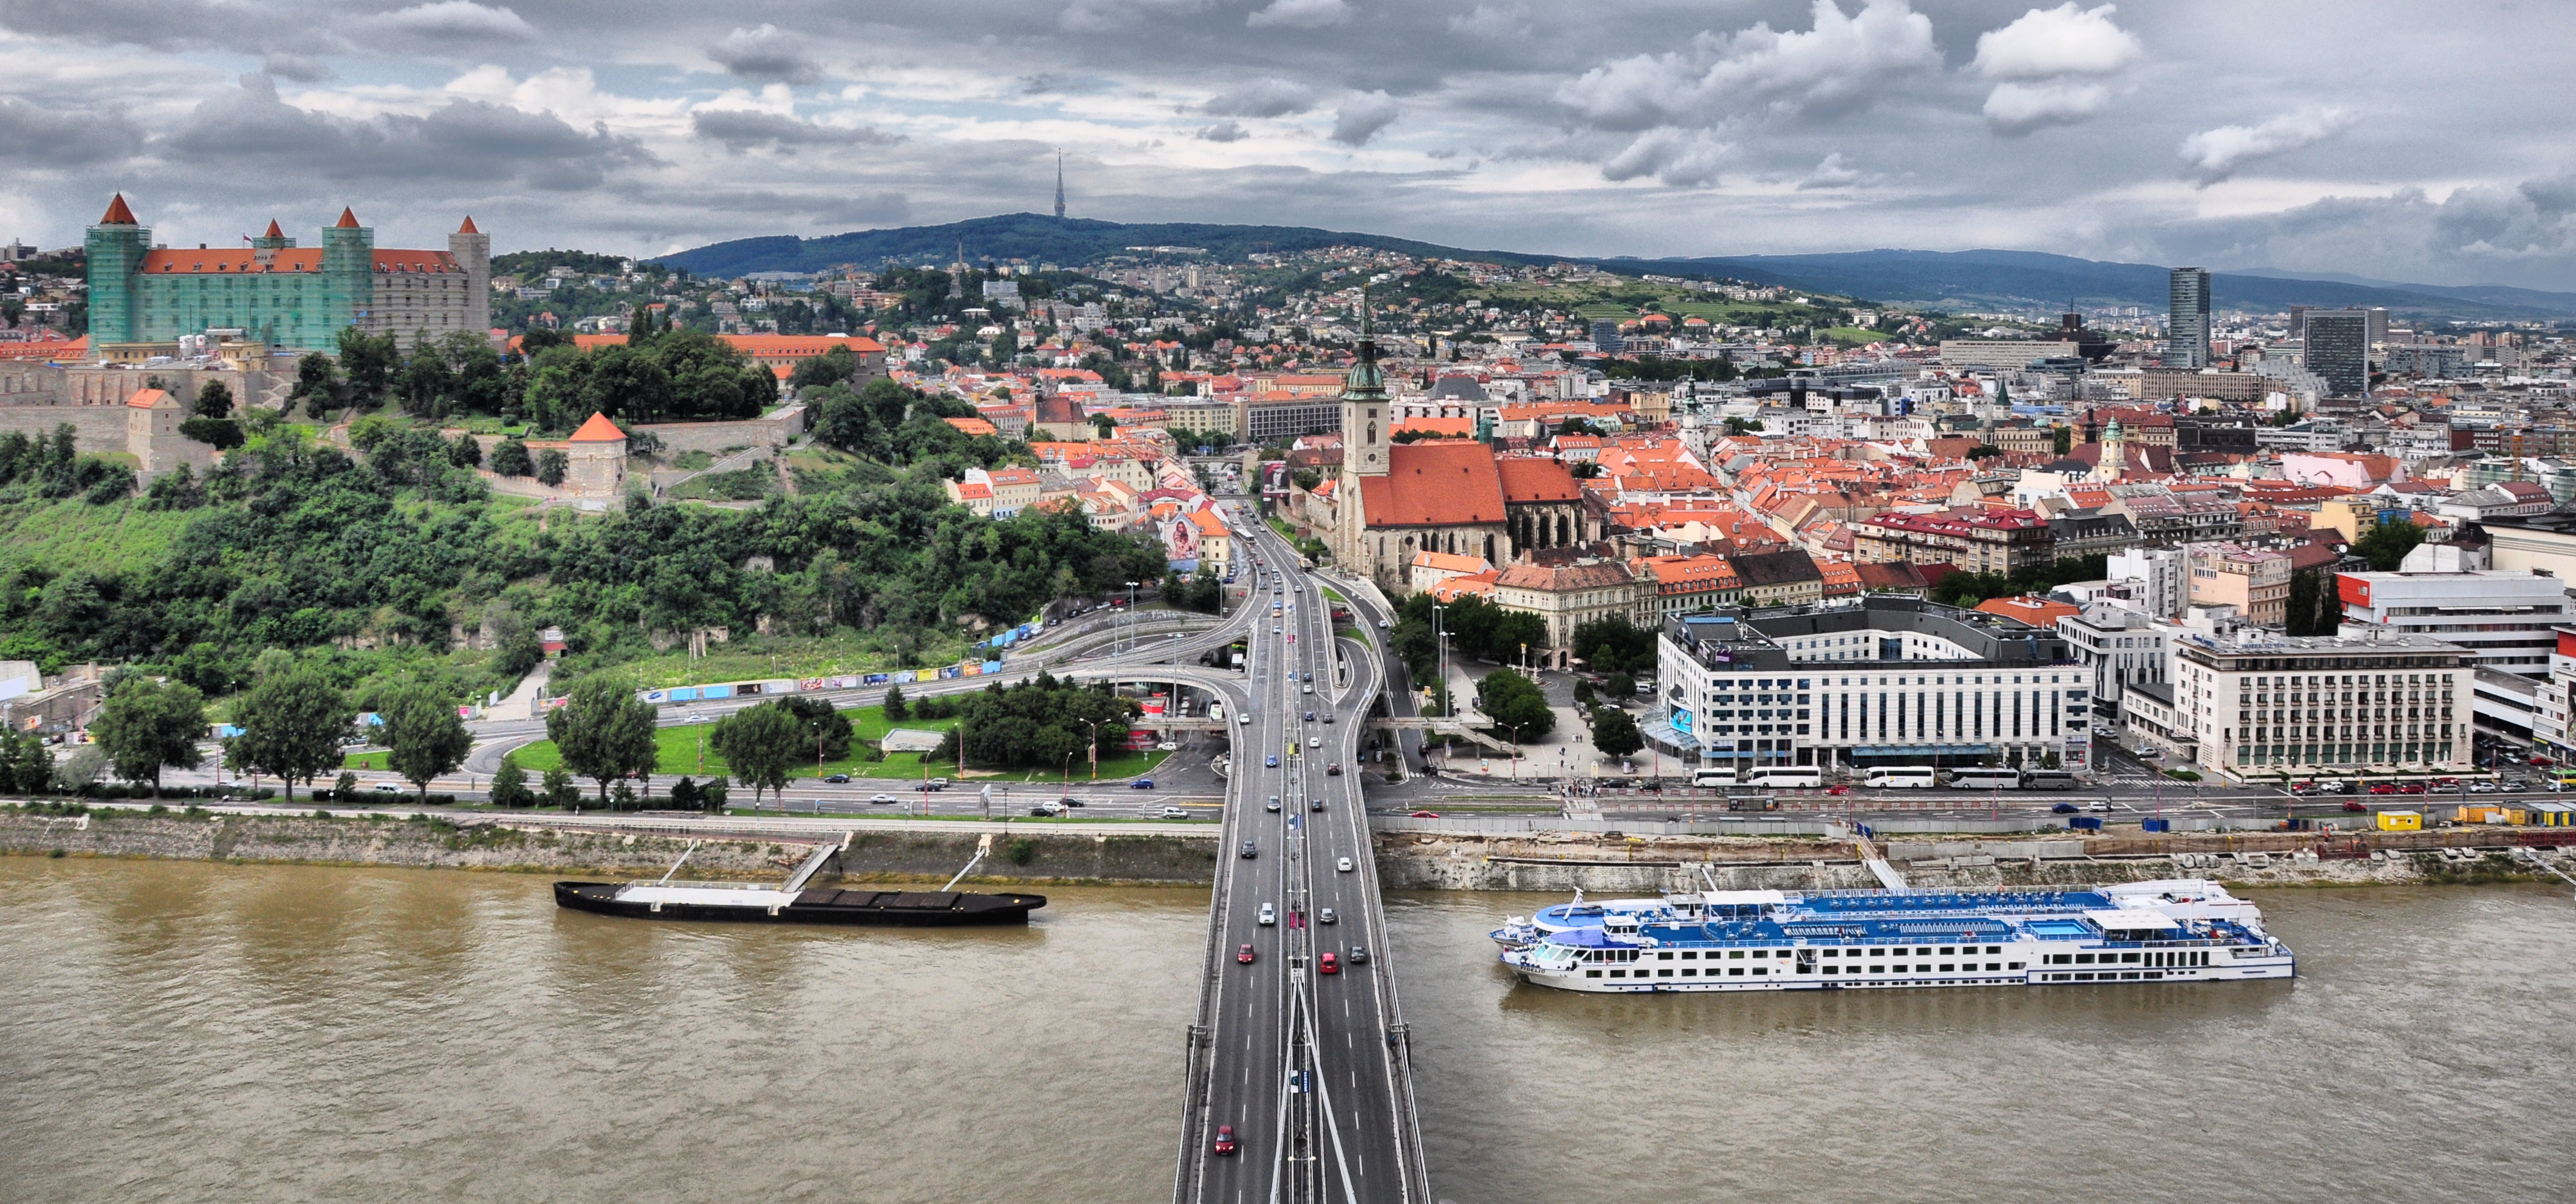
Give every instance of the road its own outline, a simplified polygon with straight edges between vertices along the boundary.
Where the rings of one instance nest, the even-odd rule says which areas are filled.
[[[1283,541],[1253,520],[1251,550],[1278,573],[1275,596],[1254,593],[1246,723],[1239,722],[1221,869],[1211,919],[1208,978],[1196,1031],[1175,1200],[1245,1204],[1283,1199],[1402,1201],[1423,1198],[1401,1026],[1357,768],[1366,738],[1364,719],[1384,686],[1378,658],[1363,645],[1334,638],[1326,602]],[[1230,1125],[1238,1145],[1234,1154],[1215,1153],[1217,1127]],[[1352,964],[1353,946],[1367,946],[1368,963]],[[1335,957],[1337,973],[1321,973],[1326,954]]]

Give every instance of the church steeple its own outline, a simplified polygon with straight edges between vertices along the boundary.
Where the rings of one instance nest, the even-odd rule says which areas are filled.
[[[1362,320],[1357,362],[1349,370],[1341,397],[1342,427],[1346,466],[1359,475],[1378,476],[1391,472],[1387,438],[1392,421],[1387,411],[1388,396],[1374,336],[1373,315],[1365,287],[1360,302]]]
[[[1060,149],[1056,154],[1057,178],[1054,199],[1054,215],[1060,221],[1064,219],[1067,211],[1063,169],[1062,153]]]

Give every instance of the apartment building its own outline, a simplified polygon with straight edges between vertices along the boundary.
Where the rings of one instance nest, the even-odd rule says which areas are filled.
[[[2177,727],[2194,742],[2199,766],[2240,779],[2279,773],[2433,771],[2467,767],[2470,762],[2471,693],[2475,654],[2457,645],[2421,636],[2385,634],[2373,638],[2287,637],[2245,628],[2231,638],[2184,632],[2176,641],[2173,690]]]

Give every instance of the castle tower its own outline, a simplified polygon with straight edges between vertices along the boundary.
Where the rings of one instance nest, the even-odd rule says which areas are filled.
[[[285,235],[279,223],[273,218],[263,235],[251,240],[251,246],[256,251],[271,251],[295,247],[295,240]]]
[[[1374,578],[1379,568],[1366,551],[1366,478],[1385,478],[1391,474],[1391,413],[1374,335],[1373,314],[1364,288],[1361,301],[1362,323],[1358,361],[1350,370],[1340,399],[1343,467],[1336,498],[1334,560],[1344,571]]]
[[[2115,417],[2104,427],[2097,475],[2107,481],[2116,481],[2125,471],[2124,431]]]
[[[462,324],[463,328],[481,336],[487,335],[491,325],[491,302],[490,237],[480,232],[469,214],[458,231],[449,236],[448,247],[450,253],[467,275]]]
[[[98,223],[88,228],[85,238],[90,330],[93,352],[105,344],[140,342],[142,325],[136,278],[151,244],[151,230],[140,225],[120,193],[116,195]]]
[[[354,326],[363,331],[373,331],[373,262],[372,229],[360,226],[351,209],[345,208],[336,223],[322,232],[323,268],[323,311],[328,327]]]

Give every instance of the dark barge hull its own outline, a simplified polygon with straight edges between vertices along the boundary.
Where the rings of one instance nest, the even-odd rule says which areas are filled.
[[[650,903],[621,901],[615,897],[622,884],[561,881],[554,884],[555,899],[561,907],[599,914],[644,919],[842,925],[941,927],[1026,924],[1029,913],[1047,902],[1043,895],[817,889],[803,891],[789,904],[773,912],[766,908],[665,903],[657,911]]]

